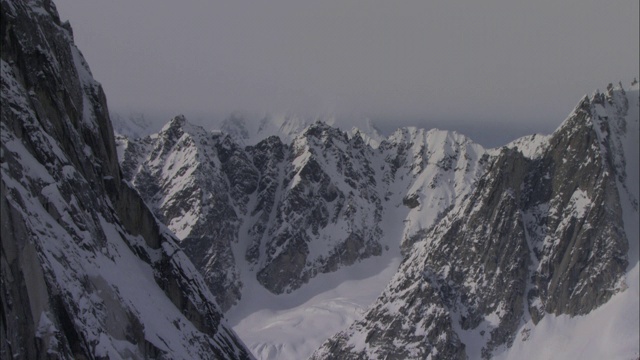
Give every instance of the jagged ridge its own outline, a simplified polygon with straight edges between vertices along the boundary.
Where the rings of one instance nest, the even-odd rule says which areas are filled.
[[[586,315],[606,302],[613,296],[627,287],[622,284],[629,260],[629,241],[624,227],[620,196],[631,197],[631,203],[636,203],[637,192],[618,192],[619,188],[625,189],[624,156],[619,137],[629,136],[637,142],[637,118],[626,119],[628,112],[637,117],[637,110],[629,109],[629,101],[624,89],[609,86],[607,92],[583,99],[562,126],[551,137],[528,137],[491,152],[483,175],[464,202],[457,206],[427,231],[416,235],[412,251],[382,295],[370,308],[361,320],[329,340],[314,354],[313,359],[336,358],[490,358],[500,349],[511,346],[520,328],[527,333],[547,314]],[[626,121],[634,121],[635,133],[626,133]],[[637,105],[637,86],[630,98]]]

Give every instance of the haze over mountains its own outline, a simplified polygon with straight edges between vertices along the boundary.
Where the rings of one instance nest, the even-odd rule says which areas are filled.
[[[443,130],[455,131],[465,134],[473,134],[473,141],[488,148],[501,146],[517,138],[534,133],[552,133],[558,125],[558,119],[541,121],[532,120],[525,123],[517,122],[505,123],[489,120],[472,119],[467,121],[452,121],[440,118],[427,118],[421,117],[411,118],[395,117],[380,119],[374,119],[360,116],[354,117],[346,117],[327,114],[323,114],[312,116],[285,112],[279,113],[254,115],[241,112],[234,112],[226,116],[219,117],[205,114],[192,114],[179,110],[160,115],[142,112],[110,112],[116,133],[130,137],[143,137],[159,131],[170,118],[182,113],[192,124],[200,126],[208,130],[221,130],[228,121],[240,120],[245,123],[247,129],[252,135],[255,143],[265,138],[263,130],[262,137],[258,136],[258,126],[266,120],[273,124],[283,123],[287,119],[295,119],[300,123],[309,125],[319,120],[346,131],[355,127],[368,134],[367,129],[374,127],[378,134],[388,138],[399,127],[415,127],[427,129],[437,128]],[[571,102],[578,101],[581,95],[575,95]]]
[[[485,148],[459,132],[403,127],[385,137],[373,126],[341,130],[332,118],[310,120],[293,116],[269,116],[254,124],[231,117],[212,132],[178,115],[156,133],[144,137],[148,124],[141,118],[132,125],[116,119],[116,138],[104,95],[74,43],[68,23],[61,23],[53,2],[2,0],[2,150],[0,154],[2,177],[2,272],[0,356],[10,358],[303,358],[321,359],[638,358],[640,283],[638,214],[639,198],[639,84],[610,86],[583,98],[551,135],[530,135],[497,148]],[[130,138],[121,133],[133,130],[138,134]]]

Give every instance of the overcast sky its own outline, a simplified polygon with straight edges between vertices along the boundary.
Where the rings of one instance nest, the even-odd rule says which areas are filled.
[[[268,1],[154,0],[56,0],[61,19],[71,21],[76,42],[89,63],[95,78],[102,83],[113,112],[140,112],[169,117],[179,113],[198,118],[218,118],[237,110],[252,114],[292,112],[304,115],[335,114],[337,118],[371,118],[383,128],[412,124],[460,130],[484,143],[534,131],[550,132],[565,118],[582,95],[620,80],[627,86],[639,71],[639,0],[485,0],[386,1],[376,0],[272,0]],[[482,138],[499,132],[495,140]]]

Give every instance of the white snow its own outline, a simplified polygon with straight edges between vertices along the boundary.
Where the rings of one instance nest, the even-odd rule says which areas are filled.
[[[131,139],[135,139],[144,137],[158,131],[157,125],[148,120],[143,113],[130,113],[127,117],[117,113],[111,113],[110,117],[113,129],[117,138],[119,135]]]
[[[368,145],[372,147],[373,149],[377,149],[381,143],[384,139],[384,138],[374,124],[372,120],[367,118],[365,121],[364,125],[360,128],[354,126],[348,134],[351,138],[356,136],[360,136],[364,141]]]
[[[573,206],[572,212],[572,216],[578,218],[582,218],[586,214],[590,207],[592,203],[592,201],[589,197],[586,191],[579,189],[577,189],[573,194],[569,202],[571,206]]]
[[[629,288],[623,292],[616,295],[606,303],[585,316],[577,316],[572,318],[568,315],[554,316],[548,313],[535,327],[530,321],[521,327],[512,347],[501,354],[497,354],[496,359],[529,359],[533,360],[572,359],[596,360],[605,359],[623,359],[628,360],[637,359],[639,355],[638,333],[640,334],[638,311],[640,304],[638,295],[640,290],[639,281],[640,265],[636,264],[629,272],[626,281]]]
[[[288,294],[276,295],[269,292],[256,281],[255,274],[246,263],[241,267],[242,281],[244,285],[242,298],[239,303],[225,314],[235,331],[258,359],[306,359],[327,339],[339,331],[345,329],[354,321],[360,318],[368,306],[377,298],[396,272],[400,262],[399,241],[404,226],[402,220],[407,211],[398,211],[394,208],[383,217],[382,227],[385,234],[380,242],[390,249],[383,252],[383,256],[369,258],[348,267],[344,267],[333,273],[319,274],[298,290]]]
[[[386,256],[367,259],[350,267],[345,267],[333,273],[318,275],[300,289],[290,294],[276,295],[270,293],[252,279],[242,278],[246,281],[242,300],[240,304],[230,310],[226,316],[236,332],[258,359],[304,359],[310,356],[325,340],[339,331],[347,328],[354,320],[359,319],[364,311],[380,294],[397,269],[400,257],[392,257],[388,251]]]
[[[507,148],[514,148],[520,151],[526,157],[532,159],[536,158],[542,155],[547,147],[549,139],[551,135],[533,134],[517,139],[506,145]]]

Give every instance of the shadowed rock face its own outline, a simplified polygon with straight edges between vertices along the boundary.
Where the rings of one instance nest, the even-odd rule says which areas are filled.
[[[105,96],[73,42],[69,24],[61,24],[54,5],[49,1],[3,1],[1,15],[2,51],[1,169],[2,173],[1,194],[2,273],[0,354],[1,358],[251,358],[244,346],[222,322],[222,315],[211,294],[193,266],[175,244],[175,239],[154,217],[136,191],[121,180]]]
[[[527,181],[531,190],[523,196],[525,219],[524,223],[528,230],[529,240],[537,267],[532,275],[533,287],[527,295],[532,316],[535,322],[545,312],[557,314],[584,315],[605,302],[619,290],[614,285],[627,266],[628,243],[624,231],[614,163],[611,158],[612,149],[608,148],[609,140],[598,127],[607,126],[591,110],[592,104],[584,101],[569,120],[550,140],[549,149],[543,158],[536,161]],[[544,169],[551,179],[541,181],[535,176],[539,169]],[[550,211],[541,211],[547,205]]]
[[[318,273],[333,271],[382,252],[380,223],[383,204],[378,195],[377,175],[369,162],[374,151],[357,138],[349,139],[345,133],[321,123],[313,124],[291,144],[286,146],[278,137],[270,137],[253,146],[242,148],[230,136],[211,133],[190,124],[180,117],[172,120],[158,135],[136,140],[128,140],[122,161],[124,177],[136,186],[158,216],[183,239],[182,246],[202,273],[224,310],[233,305],[242,296],[237,263],[244,261],[254,271],[259,282],[274,293],[289,292],[298,288]],[[228,289],[224,294],[215,289]]]
[[[533,141],[505,147],[488,158],[486,171],[462,206],[452,209],[428,231],[419,233],[409,242],[414,244],[391,283],[360,321],[331,338],[314,354],[313,359],[353,358],[384,358],[398,354],[405,358],[424,358],[429,355],[439,358],[466,358],[465,349],[455,330],[474,331],[483,337],[482,358],[490,358],[497,347],[512,344],[519,326],[530,318],[535,324],[546,314],[584,315],[603,304],[622,289],[617,285],[628,265],[628,243],[623,227],[617,177],[623,178],[619,164],[624,156],[614,139],[624,128],[627,100],[623,89],[609,89],[608,95],[597,94],[592,98],[585,98],[561,127],[540,145],[536,155],[522,149],[535,147]],[[604,107],[609,116],[602,116],[598,106]]]

